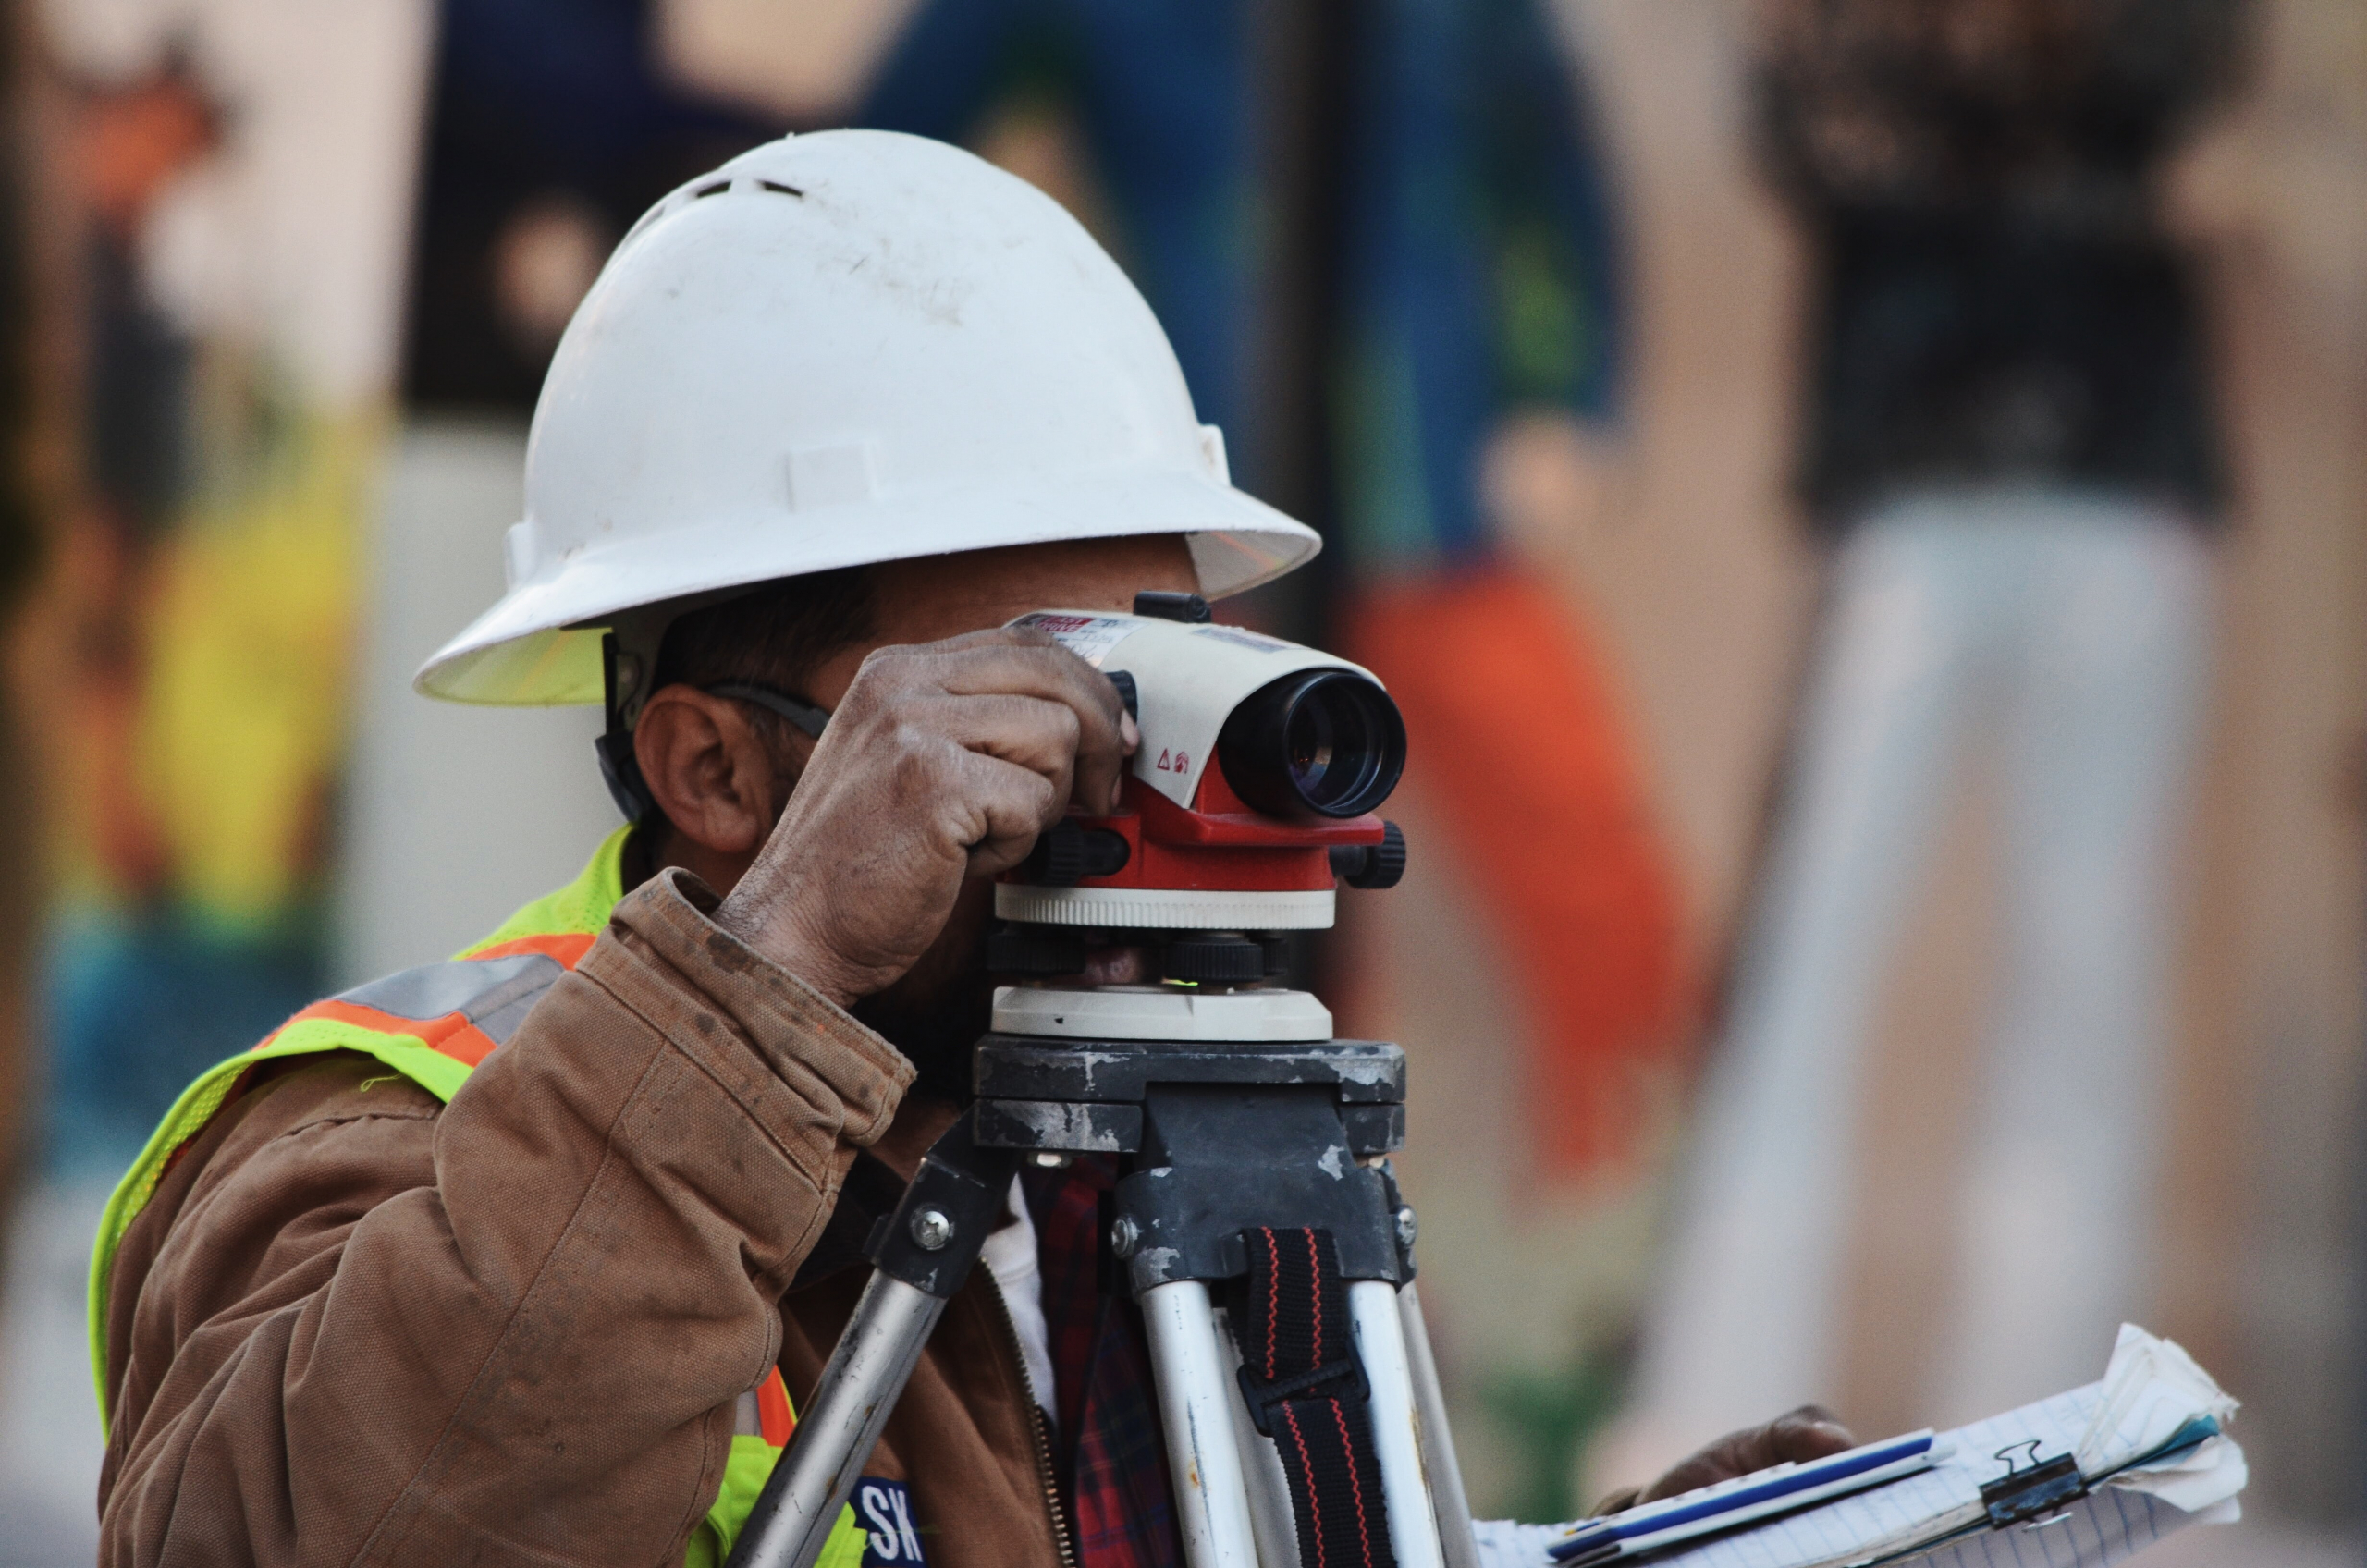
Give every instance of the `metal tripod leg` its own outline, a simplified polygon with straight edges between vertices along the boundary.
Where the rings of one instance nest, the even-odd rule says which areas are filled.
[[[792,1439],[745,1523],[730,1563],[781,1568],[810,1568],[819,1555],[946,1303],[884,1272],[875,1272],[822,1373],[815,1396],[801,1416]]]
[[[1194,1279],[1161,1284],[1140,1296],[1187,1562],[1191,1568],[1256,1568],[1259,1562],[1233,1406],[1241,1398],[1230,1371],[1233,1360],[1220,1341],[1207,1285]]]
[[[726,1568],[813,1568],[949,1299],[965,1280],[987,1234],[999,1224],[1019,1158],[1014,1150],[980,1148],[973,1136],[974,1118],[966,1113],[933,1145],[893,1215],[876,1231],[866,1249],[876,1269],[822,1374],[816,1393],[752,1510]]]
[[[1294,1519],[1271,1441],[1256,1433],[1233,1371],[1240,1360],[1215,1317],[1205,1283],[1183,1280],[1156,1287],[1141,1296],[1188,1564],[1193,1568],[1294,1568],[1299,1561]],[[1368,1409],[1384,1491],[1390,1532],[1399,1568],[1446,1568],[1422,1442],[1419,1403],[1395,1287],[1384,1280],[1359,1280],[1348,1285],[1350,1316],[1370,1390]]]
[[[1369,1416],[1385,1497],[1387,1518],[1399,1568],[1442,1568],[1438,1525],[1433,1512],[1396,1285],[1385,1280],[1355,1280],[1348,1285],[1349,1312],[1369,1387]]]
[[[1409,1280],[1398,1293],[1397,1301],[1419,1420],[1424,1466],[1435,1512],[1446,1568],[1480,1568],[1468,1503],[1444,1407],[1444,1399],[1416,1282]]]

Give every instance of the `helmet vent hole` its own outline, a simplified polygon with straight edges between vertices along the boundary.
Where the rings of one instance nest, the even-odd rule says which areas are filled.
[[[728,179],[711,182],[696,189],[693,193],[695,198],[704,198],[722,193],[730,190],[731,182]]]
[[[765,190],[794,197],[803,198],[805,193],[798,188],[767,179],[761,179],[756,183]]]

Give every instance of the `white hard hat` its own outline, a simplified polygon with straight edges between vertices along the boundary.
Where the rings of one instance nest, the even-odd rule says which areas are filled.
[[[472,703],[544,704],[601,700],[600,631],[623,612],[799,574],[915,557],[1047,541],[1170,533],[1188,535],[1202,594],[1212,598],[1268,581],[1311,558],[1319,544],[1313,531],[1230,486],[1220,433],[1197,423],[1178,363],[1155,316],[1120,268],[1054,200],[961,149],[907,134],[844,129],[784,139],[753,150],[666,197],[626,235],[567,328],[543,387],[528,444],[525,517],[506,538],[507,594],[425,664],[414,683],[425,694]]]

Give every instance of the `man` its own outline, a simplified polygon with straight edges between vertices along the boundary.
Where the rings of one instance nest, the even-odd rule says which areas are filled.
[[[422,672],[423,690],[481,702],[607,699],[607,763],[637,824],[611,837],[576,884],[529,906],[469,953],[321,1002],[185,1096],[109,1210],[94,1265],[95,1344],[110,1441],[101,1495],[107,1563],[713,1563],[728,1550],[864,1280],[859,1243],[956,1107],[987,991],[980,944],[987,885],[1069,807],[1111,803],[1136,735],[1109,682],[1072,654],[1002,623],[1042,606],[1122,609],[1143,588],[1227,593],[1306,559],[1313,536],[1231,489],[1154,321],[1111,263],[1052,202],[962,153],[914,138],[837,132],[763,147],[668,198],[627,238],[561,344],[538,413],[508,595]],[[1107,1168],[1040,1172],[938,1327],[869,1464],[831,1559],[950,1564],[1176,1562],[1180,1557],[1138,1321],[1097,1284],[1098,1196]],[[1847,1435],[1807,1412],[1706,1452],[1662,1488],[1845,1446]]]

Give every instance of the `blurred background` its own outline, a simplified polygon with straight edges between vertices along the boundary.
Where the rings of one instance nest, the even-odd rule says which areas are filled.
[[[1416,1090],[1403,1174],[1422,1218],[1423,1286],[1478,1509],[1563,1519],[1723,1428],[1814,1396],[1870,1435],[1969,1419],[2099,1375],[2121,1317],[2182,1341],[2246,1405],[2247,1524],[2177,1538],[2149,1562],[2298,1565],[2356,1562],[2367,1440],[2367,8],[2347,0],[0,0],[0,1565],[89,1562],[100,1450],[82,1329],[86,1246],[109,1186],[183,1084],[318,994],[453,950],[573,871],[615,819],[592,762],[596,714],[448,709],[410,694],[411,670],[494,597],[542,367],[609,248],[649,202],[724,157],[782,131],[870,124],[959,141],[1054,193],[1121,258],[1169,327],[1203,418],[1225,426],[1241,483],[1326,533],[1318,566],[1224,612],[1371,663],[1407,710],[1415,758],[1398,800],[1413,868],[1389,897],[1355,897],[1311,961],[1346,1033],[1404,1040]]]

